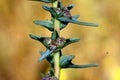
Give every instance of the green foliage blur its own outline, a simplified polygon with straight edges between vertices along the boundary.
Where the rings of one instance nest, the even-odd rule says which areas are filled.
[[[75,8],[71,11],[72,15],[80,14],[80,16],[79,20],[82,21],[94,22],[99,24],[99,27],[93,27],[81,26],[74,24],[69,24],[66,28],[61,31],[61,37],[71,38],[74,37],[80,37],[80,42],[73,44],[70,45],[63,49],[63,53],[67,55],[74,55],[76,56],[72,63],[76,64],[98,63],[99,67],[94,68],[80,69],[69,69],[65,70],[63,69],[61,73],[62,74],[61,79],[62,80],[120,80],[120,59],[119,55],[120,51],[120,8],[119,10],[120,1],[118,0],[112,1],[114,0],[63,0],[63,4],[66,6],[70,4],[71,3],[75,4]],[[40,72],[41,72],[45,73],[49,68],[49,64],[46,60],[42,61],[44,62],[38,63],[38,59],[40,56],[39,51],[45,51],[45,47],[40,43],[29,38],[29,34],[33,33],[37,35],[44,36],[50,36],[51,32],[44,28],[33,23],[34,20],[49,20],[50,16],[49,12],[45,11],[40,7],[44,4],[40,2],[40,3],[32,1],[24,0],[0,0],[0,80],[40,80]]]

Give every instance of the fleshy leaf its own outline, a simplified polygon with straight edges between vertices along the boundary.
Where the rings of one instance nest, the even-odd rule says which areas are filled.
[[[32,34],[29,34],[29,35],[32,39],[40,41],[42,44],[44,40],[44,37],[37,36]]]
[[[60,8],[61,10],[62,6],[62,2],[60,1],[58,1],[58,8]]]
[[[78,65],[74,64],[71,62],[72,60],[75,56],[69,55],[71,56],[61,56],[60,61],[60,67],[63,68],[83,68],[96,67],[99,65],[97,64],[90,64]]]
[[[66,39],[66,44],[65,42],[64,47],[72,43],[78,42],[80,39],[81,38],[68,38],[70,39]]]
[[[53,25],[53,24],[47,21],[35,20],[34,23],[38,25],[41,25],[51,31],[53,31],[54,30]]]
[[[61,30],[66,27],[68,23],[63,23],[61,22],[60,30]]]
[[[78,19],[80,17],[79,13],[78,15],[72,16],[72,19]]]
[[[57,32],[58,31],[54,31],[52,34],[52,40],[54,40],[58,38],[59,36]]]
[[[61,21],[61,23],[60,30],[61,30],[67,26],[69,22],[65,22]]]
[[[54,76],[54,70],[55,72],[54,67],[54,65],[50,67],[50,75],[53,76]]]
[[[32,1],[39,1],[47,3],[52,3],[57,0],[29,0]]]
[[[47,57],[46,58],[50,64],[51,63],[53,66],[54,62],[53,55],[50,55]],[[44,53],[45,52],[40,51],[41,57]]]
[[[29,36],[33,39],[39,41],[47,48],[49,48],[49,45],[46,41],[45,43],[45,39],[50,39],[47,37],[42,37],[31,34]],[[49,41],[48,40],[48,42],[49,42]]]
[[[99,65],[97,64],[91,64],[79,65],[71,64],[73,65],[68,65],[67,69],[68,68],[86,68],[93,67],[97,67]]]
[[[65,68],[70,64],[71,64],[72,59],[76,56],[69,55],[71,56],[61,56],[60,61],[60,66],[61,68]]]
[[[74,4],[71,4],[67,7],[69,11],[70,10],[74,7]]]
[[[70,19],[65,17],[61,17],[57,19],[64,22],[67,22],[76,24],[88,26],[93,26],[98,27],[98,24],[86,22],[82,22],[74,19]]]
[[[48,6],[43,5],[42,8],[50,12],[52,16],[53,17],[57,17],[57,15],[56,11],[52,8]]]
[[[45,53],[40,57],[38,61],[40,61],[40,62],[49,56],[50,54],[54,52],[54,50],[51,50],[47,49]]]
[[[58,15],[58,17],[64,17],[64,13],[62,12],[61,11]]]

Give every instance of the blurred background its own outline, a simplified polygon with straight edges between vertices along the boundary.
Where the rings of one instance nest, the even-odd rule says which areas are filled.
[[[75,9],[74,7],[71,11],[72,15],[79,14],[81,15],[79,19],[80,21],[94,22],[99,24],[99,27],[93,27],[81,26],[74,24],[69,24],[67,28],[63,29],[61,32],[61,36],[63,36],[67,38],[76,37],[80,37],[81,41],[70,45],[63,49],[63,53],[66,55],[74,55],[76,56],[72,63],[76,64],[98,63],[99,67],[90,68],[84,69],[63,69],[61,73],[61,80],[120,80],[120,26],[120,1],[118,0],[67,0],[63,0],[63,4],[66,6],[71,3],[75,3]],[[0,0],[0,80],[40,80],[40,72],[44,73],[48,71],[49,65],[49,63],[45,60],[40,63],[37,61],[40,56],[38,51],[45,51],[45,47],[40,43],[31,39],[27,36],[31,33],[41,36],[50,36],[51,32],[44,28],[40,26],[33,24],[33,20],[49,20],[50,16],[49,12],[43,10],[41,7],[44,3],[25,0]]]

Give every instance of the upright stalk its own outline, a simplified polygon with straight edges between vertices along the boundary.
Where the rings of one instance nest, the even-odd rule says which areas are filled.
[[[54,54],[54,72],[55,70],[54,74],[57,78],[59,80],[60,78],[60,52],[59,51],[55,53]],[[59,37],[60,35],[60,21],[59,21],[56,19],[53,20],[54,26],[54,31],[57,31]],[[57,6],[58,4],[58,0],[56,1],[51,5],[55,8],[59,7]]]
[[[58,52],[54,53],[54,62],[55,60],[54,65],[55,63],[54,67],[55,71],[54,73],[58,80],[59,80],[60,76],[60,54],[61,53]]]
[[[48,3],[52,3],[52,7],[50,6],[43,5],[42,8],[50,12],[52,17],[53,18],[49,20],[51,21],[35,20],[34,23],[38,25],[42,25],[43,27],[48,29],[48,30],[52,31],[52,36],[50,37],[44,37],[38,36],[31,34],[30,35],[31,38],[40,42],[46,47],[46,51],[44,52],[40,51],[41,57],[39,59],[40,62],[45,59],[47,59],[47,60],[51,65],[51,66],[50,70],[48,74],[42,77],[42,80],[60,80],[60,71],[61,69],[70,68],[82,68],[95,67],[99,65],[97,64],[90,64],[80,65],[74,64],[71,62],[74,58],[76,56],[70,55],[64,55],[61,51],[63,48],[72,43],[78,42],[81,39],[77,38],[66,38],[60,37],[60,30],[61,30],[67,26],[69,24],[67,23],[72,23],[80,25],[91,26],[96,26],[97,28],[98,24],[88,22],[84,22],[77,20],[79,17],[79,15],[76,15],[72,16],[70,12],[70,11],[74,6],[74,4],[71,4],[66,7],[64,6],[62,6],[62,4],[61,0],[34,0],[37,1]],[[52,20],[52,24],[51,22]]]

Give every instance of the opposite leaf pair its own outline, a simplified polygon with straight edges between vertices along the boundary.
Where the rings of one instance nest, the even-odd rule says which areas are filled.
[[[79,17],[79,15],[72,16],[70,12],[70,11],[74,6],[74,4],[70,4],[69,6],[65,7],[63,7],[61,2],[58,3],[58,8],[51,7],[49,6],[43,5],[42,8],[50,12],[52,17],[52,19],[48,21],[36,20],[34,22],[35,24],[40,25],[41,25],[51,31],[54,31],[54,23],[53,23],[55,18],[56,19],[59,21],[60,21],[61,25],[60,23],[60,30],[61,30],[66,27],[68,23],[72,23],[80,25],[91,26],[96,26],[97,28],[98,24],[88,22],[84,22],[77,20]]]
[[[97,64],[91,64],[79,65],[73,64],[72,61],[73,60],[75,56],[71,55],[67,56],[66,55],[62,55],[60,58],[60,67],[63,68],[82,68],[95,67],[99,65]],[[53,67],[54,65],[53,55],[51,55],[46,58],[48,62],[50,62]],[[40,54],[43,55],[44,55],[44,52],[41,51]]]
[[[60,50],[70,44],[76,42],[80,40],[79,38],[69,38],[67,39],[59,37],[59,38],[54,39],[55,34],[53,37],[54,38],[47,37],[43,37],[37,36],[30,34],[30,37],[33,39],[40,41],[47,49],[45,53],[44,52],[44,56],[43,54],[39,60],[40,61],[41,61],[47,57],[54,52],[56,52]]]

